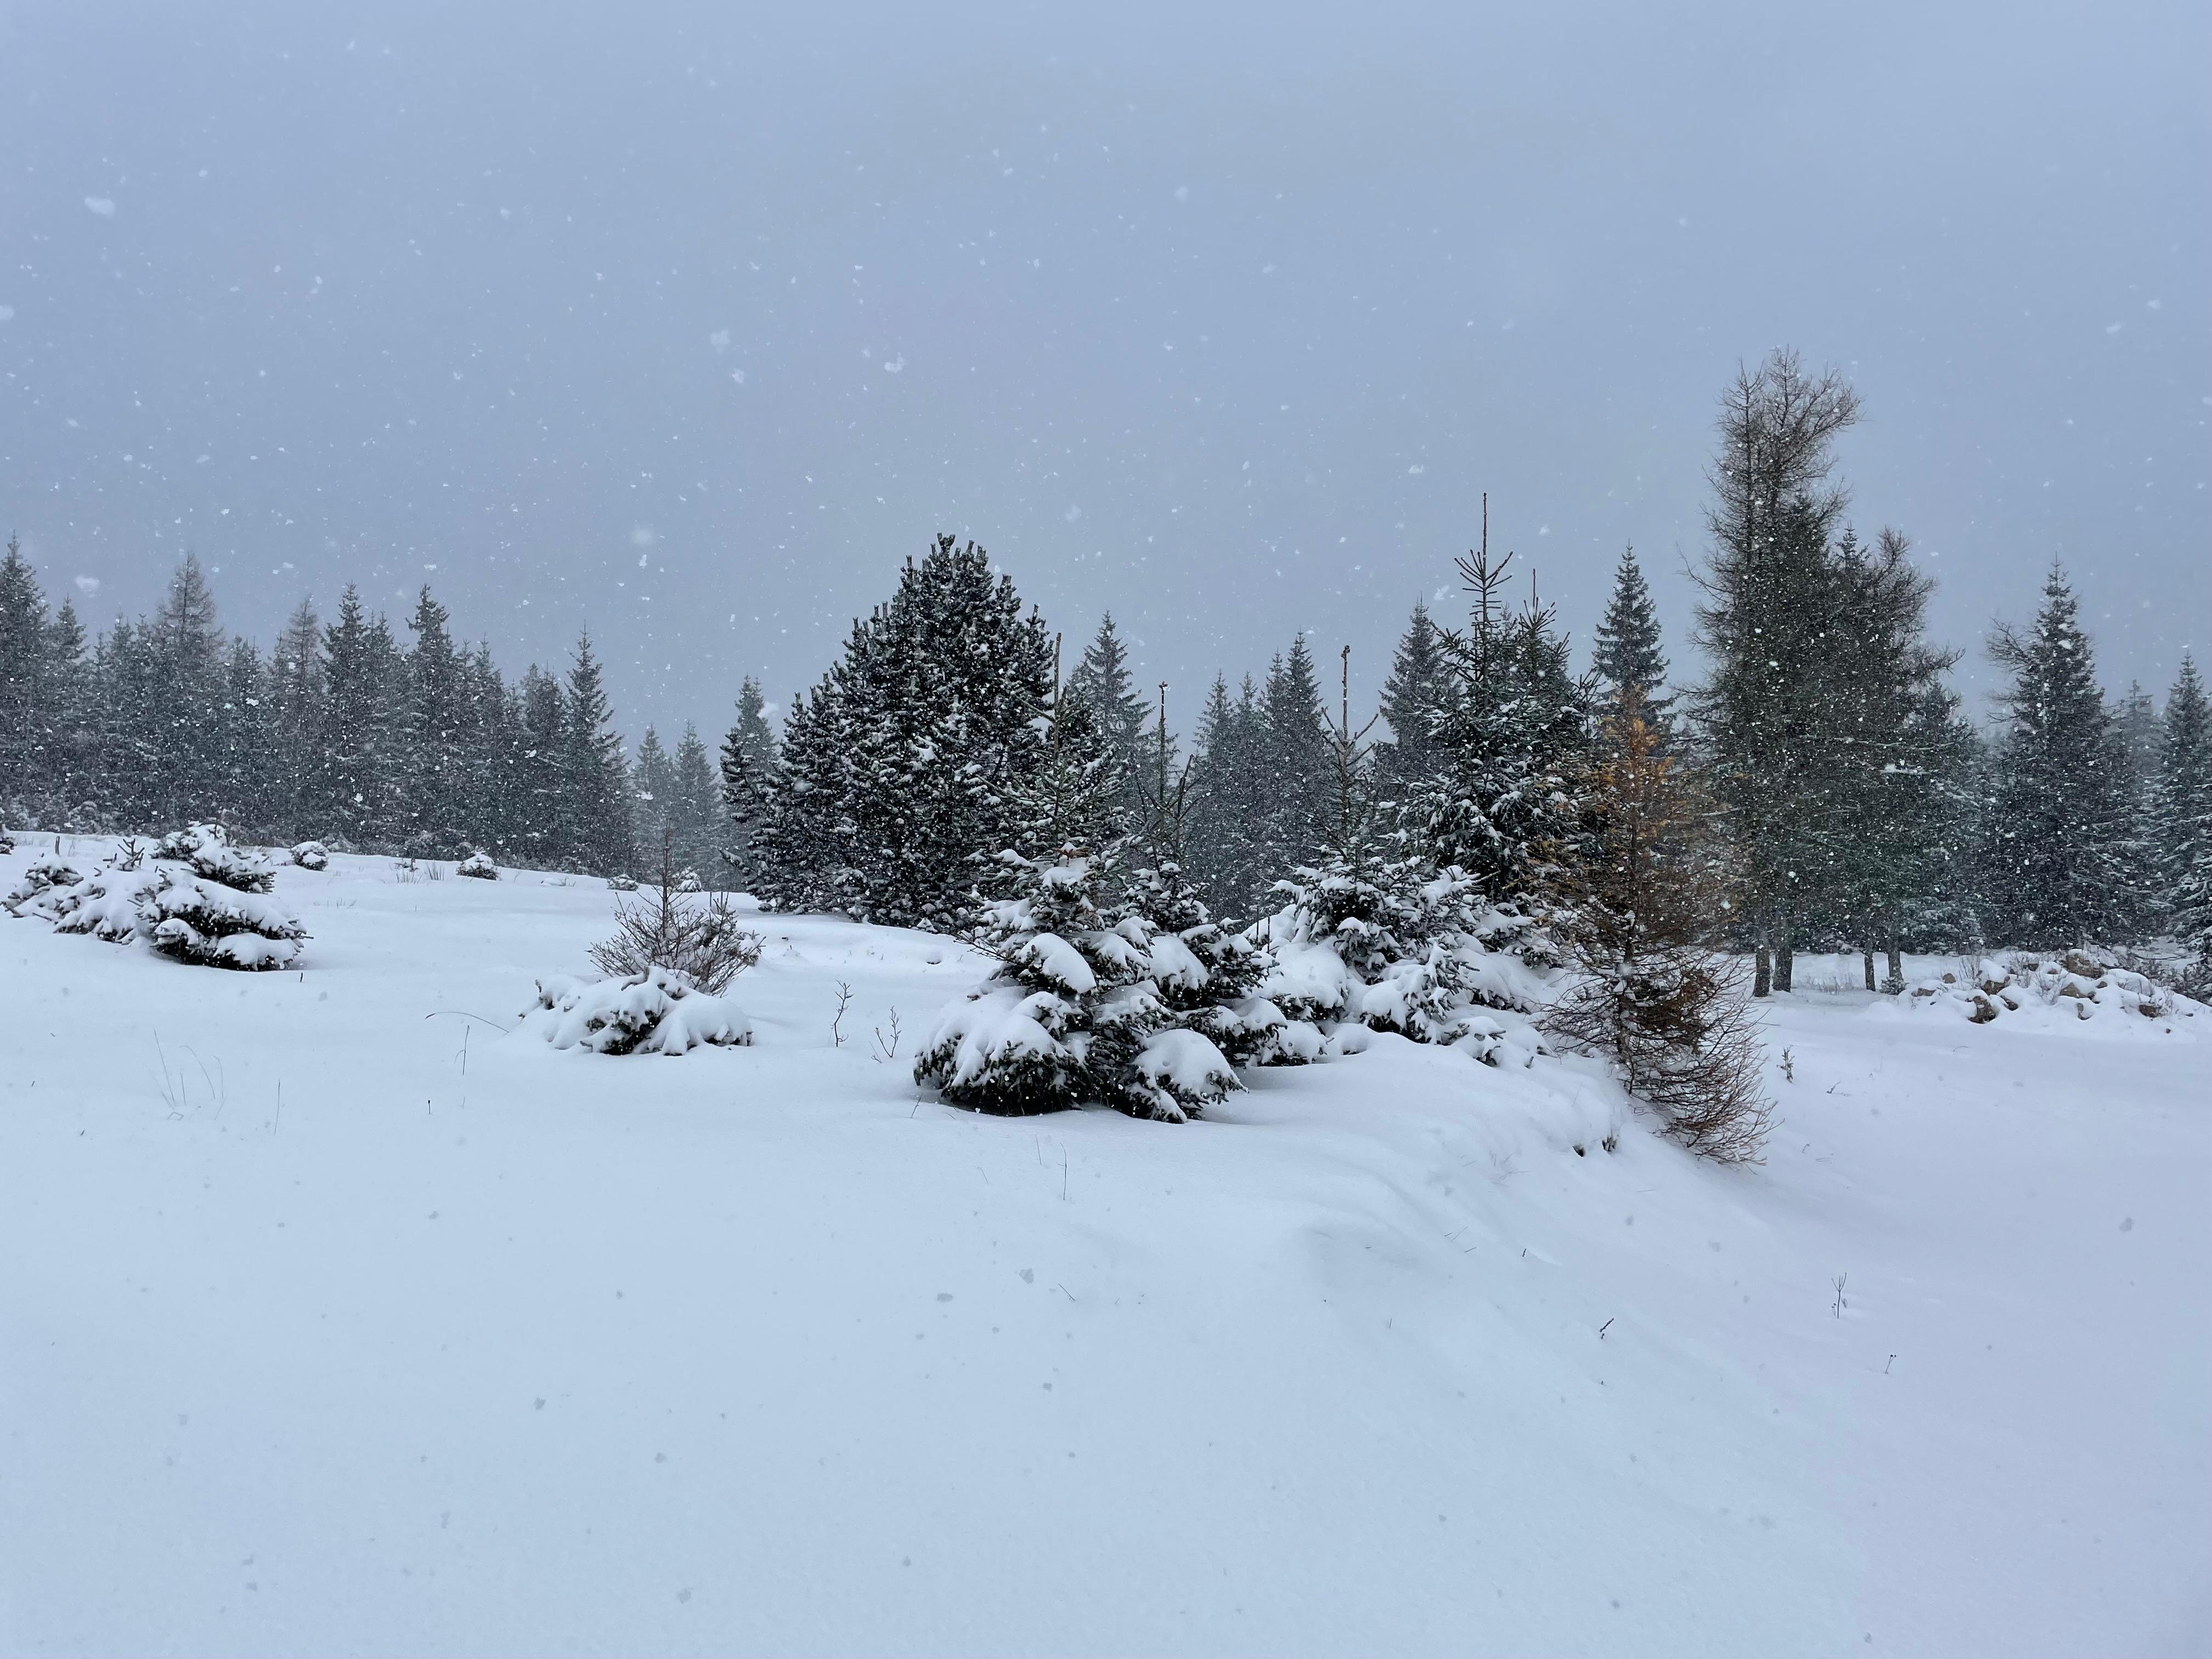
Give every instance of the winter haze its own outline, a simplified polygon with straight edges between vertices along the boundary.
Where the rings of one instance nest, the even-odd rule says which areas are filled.
[[[620,724],[722,727],[743,673],[781,700],[821,673],[849,625],[938,528],[980,539],[1057,627],[1083,639],[1109,607],[1187,712],[1214,672],[1258,669],[1300,629],[1373,686],[1413,597],[1444,585],[1491,493],[1493,538],[1518,550],[1584,645],[1620,546],[1633,542],[1654,578],[1680,673],[1717,392],[1738,364],[1784,342],[1850,374],[1868,410],[1843,451],[1862,528],[1895,524],[1935,562],[1937,636],[1970,649],[1961,676],[1987,684],[1977,641],[1993,615],[2026,617],[2054,556],[2077,578],[2108,687],[2165,686],[2212,614],[2206,425],[2212,391],[2212,258],[2205,210],[2212,18],[2200,5],[1702,9],[1692,21],[1632,8],[1026,9],[478,5],[337,9],[268,5],[0,7],[0,519],[94,628],[149,608],[185,549],[213,565],[225,622],[267,641],[303,592],[328,611],[349,579],[398,620],[424,580],[507,667],[561,663],[585,625],[602,646]]]

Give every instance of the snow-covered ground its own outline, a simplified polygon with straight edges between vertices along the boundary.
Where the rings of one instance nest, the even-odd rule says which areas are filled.
[[[611,1059],[508,1034],[541,975],[582,972],[612,897],[598,881],[399,879],[388,860],[343,859],[277,882],[313,934],[299,972],[234,975],[0,917],[0,1648],[40,1653],[2185,1654],[2212,1648],[2211,1034],[2188,1020],[1988,1024],[1845,991],[1776,1000],[1770,1020],[1781,1122],[1765,1168],[1716,1170],[1656,1139],[1574,1063],[1505,1072],[1389,1038],[1329,1066],[1265,1072],[1206,1122],[1171,1127],[1096,1112],[1005,1122],[919,1103],[907,1068],[915,1036],[981,969],[946,940],[808,918],[762,917],[768,953],[733,988],[756,1046]]]

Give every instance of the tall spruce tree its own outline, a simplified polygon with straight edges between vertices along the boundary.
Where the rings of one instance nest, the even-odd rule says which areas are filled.
[[[140,634],[147,650],[148,698],[143,708],[149,722],[140,738],[149,769],[143,786],[148,808],[161,824],[179,824],[209,808],[221,769],[223,639],[211,590],[198,558],[188,553],[173,574],[160,607]]]
[[[994,574],[983,550],[941,535],[923,559],[906,564],[892,599],[855,623],[842,658],[787,721],[784,746],[747,829],[763,896],[787,908],[832,908],[866,921],[945,929],[963,927],[975,914],[976,884],[988,860],[1018,838],[1025,788],[1044,757],[1054,647],[1041,617],[1024,609],[1009,578]]]
[[[1663,740],[1674,699],[1662,693],[1669,668],[1650,592],[1632,547],[1626,549],[1616,568],[1613,589],[1595,635],[1593,662],[1596,676],[1614,699],[1630,687],[1638,691],[1644,724]]]
[[[568,714],[559,679],[534,664],[526,669],[518,689],[516,771],[518,813],[516,840],[520,855],[539,867],[559,870],[575,867],[579,842],[576,812],[567,786]]]
[[[1580,819],[1580,781],[1590,738],[1590,690],[1569,672],[1567,642],[1556,628],[1554,611],[1534,601],[1516,615],[1504,599],[1510,555],[1494,560],[1487,550],[1486,526],[1483,544],[1456,563],[1471,605],[1466,631],[1446,630],[1440,635],[1453,679],[1453,696],[1436,732],[1442,764],[1400,807],[1401,823],[1411,851],[1440,866],[1457,866],[1474,879],[1483,896],[1497,904],[1533,905],[1552,887],[1557,871],[1572,856]]]
[[[1832,725],[1825,705],[1824,669],[1834,659],[1840,599],[1828,542],[1846,497],[1831,480],[1835,439],[1858,418],[1856,394],[1834,374],[1809,374],[1794,354],[1777,350],[1755,371],[1741,371],[1723,398],[1718,453],[1710,475],[1715,497],[1707,516],[1711,543],[1698,629],[1711,667],[1694,701],[1709,761],[1711,782],[1743,865],[1750,931],[1757,953],[1754,995],[1790,988],[1792,951],[1818,921],[1823,897],[1840,886],[1844,846],[1838,834]]]
[[[562,770],[574,840],[570,851],[580,868],[604,876],[629,872],[635,858],[628,774],[620,735],[614,731],[602,676],[587,632],[580,636],[564,690]]]
[[[267,668],[271,709],[271,787],[275,813],[290,836],[305,836],[314,833],[319,753],[326,716],[320,623],[310,599],[302,598],[281,631]]]
[[[393,817],[392,796],[395,740],[392,660],[396,653],[384,619],[369,616],[356,587],[349,584],[342,594],[337,619],[325,627],[322,643],[323,734],[306,833],[363,845],[386,836]]]
[[[2028,630],[2000,629],[1992,640],[1991,656],[2014,677],[2000,700],[2007,726],[1996,758],[1982,861],[1993,932],[2003,942],[2037,948],[2118,942],[2132,936],[2142,915],[2141,859],[2128,757],[2096,679],[2092,645],[2080,624],[2078,599],[2055,565],[2045,583],[2044,604]]]
[[[720,750],[719,774],[720,800],[733,832],[719,860],[741,884],[758,886],[766,872],[754,855],[755,833],[765,823],[778,763],[778,739],[766,716],[766,701],[758,681],[749,676],[741,684],[736,722],[725,736]]]
[[[95,695],[85,630],[71,603],[65,599],[49,623],[44,683],[40,695],[47,714],[43,773],[48,799],[64,827],[94,828],[91,817],[85,811],[96,790]]]
[[[459,856],[470,849],[472,784],[482,757],[477,739],[477,715],[464,660],[448,630],[448,614],[424,585],[408,625],[416,640],[407,661],[407,691],[402,755],[406,842],[429,856]]]
[[[1376,750],[1375,763],[1377,786],[1393,801],[1436,772],[1443,757],[1437,733],[1450,712],[1454,679],[1441,634],[1424,602],[1417,600],[1393,658],[1391,671],[1382,689],[1382,712],[1391,735]]]
[[[1815,905],[1838,929],[1861,944],[1867,989],[1875,989],[1874,952],[1887,953],[1888,988],[1902,991],[1901,944],[1905,928],[1929,917],[1928,899],[1948,885],[1948,872],[1964,851],[1958,794],[1970,750],[1942,675],[1956,662],[1956,653],[1936,649],[1925,639],[1925,611],[1934,582],[1910,562],[1907,542],[1887,530],[1869,550],[1847,529],[1833,552],[1837,617],[1825,639],[1831,648],[1821,674],[1826,780],[1832,821],[1826,828],[1833,884],[1815,896]]]
[[[2212,981],[2212,710],[2193,659],[2185,653],[2178,678],[2168,695],[2164,714],[2163,741],[2154,799],[2153,823],[2166,923],[2197,961],[2199,981]]]
[[[672,851],[680,867],[694,872],[708,887],[724,887],[721,857],[723,815],[718,783],[707,746],[695,725],[687,721],[673,754],[670,784],[672,793],[665,820],[672,833]]]
[[[1140,827],[1145,811],[1148,726],[1152,702],[1135,690],[1125,647],[1109,612],[1069,678],[1069,694],[1090,704],[1103,742],[1115,758],[1122,817],[1131,828]]]
[[[23,556],[18,542],[12,535],[0,560],[0,818],[36,812],[33,804],[49,783],[54,733],[47,681],[51,641],[45,599],[28,561]]]
[[[1273,789],[1265,725],[1255,685],[1248,676],[1234,697],[1218,676],[1204,705],[1198,728],[1187,820],[1187,869],[1214,914],[1242,922],[1251,920],[1263,909],[1279,874],[1265,848]]]
[[[1285,654],[1273,659],[1260,703],[1270,787],[1267,809],[1258,828],[1258,852],[1265,862],[1264,877],[1271,882],[1316,859],[1327,843],[1328,826],[1334,802],[1334,770],[1328,722],[1313,658],[1302,633]]]
[[[673,838],[672,811],[676,789],[674,761],[659,738],[656,729],[649,724],[638,747],[631,774],[632,817],[636,842],[640,847],[657,852],[664,845],[664,832]],[[681,868],[681,857],[673,854],[672,842],[670,851]]]

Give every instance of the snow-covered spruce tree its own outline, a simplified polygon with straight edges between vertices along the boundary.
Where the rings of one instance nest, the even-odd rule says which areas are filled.
[[[627,873],[635,856],[629,810],[628,779],[620,737],[613,729],[601,673],[586,633],[580,637],[562,700],[566,718],[562,760],[565,787],[576,837],[574,851],[579,867],[592,874]]]
[[[1140,859],[1124,884],[1124,910],[1144,921],[1150,975],[1168,1023],[1205,1036],[1234,1066],[1257,1060],[1285,1020],[1279,1010],[1255,995],[1268,959],[1255,944],[1216,921],[1183,867],[1190,802],[1191,763],[1176,766],[1163,696],[1156,731],[1144,830],[1131,856]]]
[[[719,786],[711,757],[696,726],[687,721],[672,757],[672,796],[666,818],[673,836],[674,857],[678,866],[695,872],[704,884],[719,889],[727,887],[721,855],[725,844]]]
[[[1127,750],[1102,720],[1091,702],[1067,684],[1052,697],[1042,753],[1031,770],[1012,785],[1010,819],[1014,847],[1032,855],[1048,857],[1066,846],[1097,848],[1110,860],[1131,830],[1127,807],[1130,759]],[[978,881],[989,884],[980,869]]]
[[[324,740],[326,708],[320,641],[321,626],[311,600],[303,597],[288,619],[270,659],[267,678],[271,713],[272,792],[277,821],[291,836],[316,832],[328,827],[314,823],[315,758]]]
[[[1578,780],[1589,749],[1590,688],[1569,673],[1567,641],[1556,629],[1554,611],[1532,599],[1518,615],[1509,611],[1502,597],[1512,555],[1493,562],[1486,548],[1486,515],[1483,544],[1456,563],[1471,601],[1467,630],[1441,633],[1454,692],[1435,732],[1442,764],[1399,805],[1398,825],[1409,851],[1437,868],[1462,870],[1492,904],[1534,915],[1562,862],[1572,858],[1579,823]]]
[[[1958,654],[1933,647],[1925,639],[1925,609],[1935,584],[1910,562],[1905,539],[1886,529],[1869,550],[1847,529],[1833,550],[1832,574],[1837,591],[1837,616],[1827,634],[1828,659],[1820,676],[1831,854],[1823,863],[1831,878],[1815,901],[1833,927],[1861,945],[1866,989],[1875,990],[1875,953],[1887,953],[1888,990],[1902,993],[1902,935],[1911,922],[1924,932],[1948,893],[1954,921],[1946,944],[1971,943],[1971,923],[1957,895],[1956,868],[1967,851],[1965,791],[1973,742],[1943,678]]]
[[[1651,1107],[1670,1133],[1694,1152],[1724,1163],[1758,1160],[1771,1114],[1762,1091],[1761,1057],[1741,963],[1709,948],[1708,940],[1722,921],[1724,862],[1702,832],[1711,814],[1656,725],[1646,718],[1641,687],[1631,680],[1619,690],[1602,726],[1590,782],[1591,845],[1568,878],[1575,902],[1570,941],[1578,980],[1544,1016],[1544,1028],[1566,1044],[1607,1058],[1631,1094]]]
[[[1148,797],[1144,783],[1149,757],[1146,729],[1150,703],[1135,690],[1124,644],[1109,613],[1103,618],[1101,626],[1069,678],[1069,691],[1091,707],[1121,781],[1118,805],[1124,821],[1133,826],[1141,823]]]
[[[1836,659],[1834,629],[1841,603],[1828,541],[1847,497],[1831,480],[1835,438],[1858,419],[1856,394],[1834,373],[1810,375],[1793,353],[1777,350],[1755,371],[1741,370],[1723,397],[1718,453],[1710,476],[1715,499],[1706,515],[1712,548],[1701,581],[1698,636],[1711,667],[1693,700],[1712,788],[1744,866],[1748,932],[1758,953],[1754,995],[1790,988],[1792,952],[1809,916],[1839,884],[1842,848],[1835,808],[1833,720],[1826,702],[1826,671]]]
[[[468,694],[465,661],[451,639],[447,610],[436,602],[425,584],[407,625],[416,638],[405,660],[405,703],[400,716],[399,767],[404,787],[400,843],[418,857],[454,857],[465,849],[471,830],[471,785],[480,758],[475,740],[476,713]]]
[[[2153,823],[2166,922],[2196,963],[2195,988],[2212,988],[2212,710],[2193,659],[2185,653],[2179,675],[2166,701],[2162,747],[2154,797]]]
[[[191,874],[242,892],[263,894],[272,890],[276,872],[267,860],[234,847],[227,830],[219,823],[197,823],[163,836],[150,853],[155,860],[185,865]]]
[[[1326,843],[1328,822],[1332,808],[1333,774],[1328,722],[1313,658],[1302,634],[1294,640],[1288,653],[1273,659],[1260,699],[1269,792],[1257,835],[1265,872],[1279,872],[1313,860]]]
[[[954,1103],[998,1115],[1025,1115],[1093,1103],[1109,1105],[1136,1116],[1179,1122],[1198,1115],[1238,1085],[1226,1058],[1199,1031],[1170,1024],[1151,975],[1150,932],[1138,917],[1114,918],[1103,897],[1105,874],[1096,860],[1070,848],[1054,860],[1031,860],[1009,851],[1001,860],[1023,878],[1018,896],[986,904],[976,939],[1002,963],[989,982],[945,1009],[915,1062],[915,1078]]]
[[[1291,1022],[1263,1048],[1262,1061],[1296,1062],[1319,1057],[1328,1028],[1350,1023],[1431,1043],[1467,1042],[1477,1058],[1497,1064],[1509,1028],[1494,1016],[1498,1011],[1530,1012],[1536,1006],[1557,948],[1522,908],[1489,902],[1466,872],[1400,851],[1402,837],[1389,831],[1374,793],[1374,750],[1349,721],[1347,650],[1338,715],[1330,726],[1332,794],[1323,857],[1277,886],[1285,908],[1255,928],[1270,958],[1259,989]],[[1520,1045],[1531,1058],[1538,1048],[1532,1039]]]
[[[1395,803],[1437,772],[1442,757],[1436,733],[1449,714],[1454,684],[1442,637],[1424,601],[1417,601],[1394,655],[1391,671],[1382,689],[1382,714],[1392,735],[1376,752],[1376,788],[1384,800]]]
[[[1664,694],[1668,665],[1650,592],[1632,547],[1626,549],[1616,568],[1613,589],[1595,635],[1593,664],[1595,674],[1615,701],[1627,688],[1634,688],[1641,697],[1646,722],[1662,733],[1668,730],[1674,698]]]
[[[34,803],[44,800],[50,778],[52,752],[55,739],[48,689],[51,636],[45,599],[31,567],[12,535],[0,560],[0,822],[28,823],[43,816]]]
[[[766,817],[780,756],[776,733],[766,717],[765,698],[758,682],[749,676],[742,682],[736,722],[726,734],[720,749],[718,772],[719,799],[726,829],[722,840],[720,866],[738,886],[758,891],[764,873],[755,854],[755,839]]]
[[[1265,728],[1255,687],[1248,677],[1234,697],[1218,677],[1215,679],[1200,719],[1191,783],[1183,865],[1215,915],[1248,921],[1265,908],[1273,878],[1264,848],[1273,781],[1267,759]]]
[[[393,689],[404,668],[401,655],[383,617],[370,617],[356,588],[349,584],[342,595],[337,618],[323,629],[321,678],[324,690],[324,734],[305,828],[319,836],[361,844],[386,840],[395,824],[396,758],[400,744]]]
[[[648,726],[640,742],[631,771],[632,822],[640,845],[659,847],[665,831],[672,833],[672,807],[675,791],[674,764],[653,726]]]
[[[541,868],[571,869],[576,866],[579,840],[576,815],[566,784],[568,713],[559,679],[533,664],[526,669],[520,685],[514,774],[517,838],[526,862]]]
[[[855,624],[842,658],[787,722],[782,756],[765,778],[765,800],[750,830],[760,896],[784,908],[828,908],[874,922],[951,930],[965,927],[975,913],[976,857],[1013,842],[1020,792],[1044,756],[1054,646],[1040,617],[1024,611],[1009,578],[994,575],[983,550],[941,536],[924,559],[907,564],[892,599]]]
[[[1991,656],[2014,677],[2001,699],[2007,728],[1996,757],[1981,860],[1992,935],[2004,943],[2033,948],[2125,942],[2135,935],[2144,908],[2143,869],[2146,860],[2132,795],[2130,767],[2096,679],[2092,647],[2078,620],[2078,600],[2056,566],[2045,583],[2044,605],[2027,631],[2001,628],[1992,640]]]

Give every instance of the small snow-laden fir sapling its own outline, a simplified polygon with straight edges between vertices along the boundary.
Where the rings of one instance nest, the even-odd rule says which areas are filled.
[[[654,967],[672,970],[706,994],[719,995],[738,975],[757,963],[763,945],[760,936],[744,927],[730,894],[685,892],[676,885],[671,850],[664,836],[662,880],[647,896],[616,902],[616,934],[591,948],[591,960],[602,972],[617,978],[634,976]]]
[[[749,1021],[727,998],[705,993],[680,973],[654,964],[636,974],[583,983],[556,975],[538,981],[536,1004],[526,1012],[526,1024],[537,1026],[546,1041],[556,1048],[579,1048],[602,1054],[655,1054],[677,1056],[702,1046],[748,1046],[752,1040]]]
[[[328,868],[330,855],[324,843],[318,841],[306,841],[295,845],[289,849],[289,855],[293,866],[313,872],[323,872]]]
[[[156,884],[141,891],[137,902],[141,922],[154,950],[175,959],[200,965],[244,970],[265,970],[295,966],[308,933],[295,916],[276,899],[260,893],[237,889],[208,878],[171,871],[161,871]]]
[[[195,877],[246,893],[268,893],[274,885],[274,872],[263,859],[234,847],[226,830],[218,823],[198,823],[165,835],[152,851],[155,861],[185,864]]]
[[[496,880],[499,873],[496,865],[487,852],[475,848],[459,862],[456,867],[456,876],[483,880]]]
[[[84,873],[66,861],[58,852],[36,857],[21,873],[15,885],[0,903],[14,915],[24,915],[26,905],[51,889],[72,887],[84,878]]]
[[[1195,1115],[1238,1086],[1231,1066],[1206,1035],[1175,1025],[1159,994],[1151,948],[1158,933],[1142,915],[1112,916],[1100,902],[1100,862],[1070,848],[1049,862],[1002,852],[999,860],[1022,881],[1025,891],[988,906],[979,940],[1002,964],[985,984],[945,1007],[915,1063],[916,1083],[934,1085],[948,1102],[996,1115],[1025,1115],[1092,1103],[1109,1104],[1135,1116],[1180,1122]]]
[[[667,836],[664,834],[662,881],[648,898],[617,901],[617,933],[591,948],[590,959],[609,977],[585,983],[556,976],[538,982],[537,1005],[525,1014],[552,1046],[608,1054],[653,1054],[680,1055],[701,1046],[745,1046],[752,1041],[750,1024],[741,1009],[721,994],[738,975],[758,962],[763,940],[738,925],[736,908],[726,893],[683,893],[676,884]]]

